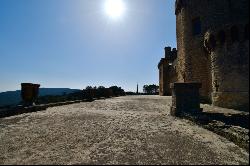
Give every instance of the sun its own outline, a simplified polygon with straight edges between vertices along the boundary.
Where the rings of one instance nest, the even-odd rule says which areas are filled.
[[[114,19],[116,19],[121,18],[125,11],[125,5],[123,1],[124,0],[106,0],[104,9],[105,9],[106,14],[110,17]]]

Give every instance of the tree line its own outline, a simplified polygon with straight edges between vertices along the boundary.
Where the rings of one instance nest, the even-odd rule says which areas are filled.
[[[154,84],[150,84],[152,85],[144,85],[143,88],[143,93],[130,92],[126,92],[126,95],[159,95],[159,86]]]
[[[137,94],[133,92],[126,92],[120,87],[116,86],[112,86],[108,88],[107,88],[103,86],[96,87],[88,86],[85,89],[74,92],[69,94],[55,95],[51,95],[38,97],[37,101],[35,102],[38,104],[43,104],[52,103],[69,101],[80,100],[92,101],[96,99],[104,98],[108,98],[121,96],[130,95],[158,95],[159,93],[159,86],[153,84],[151,85],[144,85],[143,88],[143,93]]]
[[[52,103],[69,101],[80,100],[92,101],[96,99],[105,98],[115,97],[122,96],[126,95],[124,90],[120,87],[116,86],[112,86],[108,88],[106,88],[103,86],[96,87],[88,86],[85,89],[81,90],[69,94],[55,95],[57,96],[53,95],[43,96],[38,98],[36,103],[39,104],[43,104]]]
[[[159,86],[158,86],[154,84],[150,85],[144,85],[143,87],[143,91],[145,94],[154,95],[158,95],[159,93]]]

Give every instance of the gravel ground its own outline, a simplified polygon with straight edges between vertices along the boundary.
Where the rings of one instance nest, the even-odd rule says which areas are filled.
[[[44,111],[33,113],[24,114],[7,118],[0,119],[0,164],[144,164],[205,164],[249,164],[249,154],[245,151],[226,139],[209,131],[191,123],[188,121],[175,118],[169,115],[170,111],[171,97],[147,96],[127,96],[110,99],[96,101],[89,103],[81,103],[50,108]]]

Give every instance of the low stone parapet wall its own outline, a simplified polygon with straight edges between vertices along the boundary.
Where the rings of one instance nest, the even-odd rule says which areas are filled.
[[[79,100],[71,101],[61,102],[45,104],[30,106],[29,107],[21,106],[11,107],[13,108],[0,109],[0,118],[3,118],[17,115],[27,113],[35,112],[45,110],[50,107],[54,107],[59,106],[73,104],[82,102],[86,102],[89,100],[85,99],[83,100]],[[93,102],[95,100],[97,100],[97,98],[93,98]],[[107,99],[103,97],[102,97],[99,99]]]
[[[31,106],[27,107],[23,106],[17,106],[12,108],[4,109],[0,110],[0,118],[1,118],[17,115],[25,113],[35,112],[47,109],[48,107],[52,107],[66,105],[70,104],[79,103],[84,101],[86,100],[77,100],[75,101],[71,101],[63,102],[53,103],[38,105]]]

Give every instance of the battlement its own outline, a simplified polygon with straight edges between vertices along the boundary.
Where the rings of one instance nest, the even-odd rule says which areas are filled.
[[[176,0],[175,3],[175,13],[177,17],[177,21],[178,19],[182,25],[179,27],[184,27],[189,28],[193,27],[192,34],[193,30],[197,30],[197,25],[201,24],[200,29],[201,27],[201,33],[204,33],[208,28],[213,27],[220,27],[222,23],[223,24],[230,23],[237,23],[244,20],[244,21],[249,22],[249,0]],[[190,23],[193,23],[193,26],[190,26]],[[215,19],[210,19],[212,18],[217,18]],[[178,22],[177,25],[178,27]]]
[[[244,107],[249,104],[247,95],[249,94],[249,4],[250,0],[175,0],[176,26],[178,57],[175,61],[171,62],[176,57],[171,54],[171,48],[167,47],[165,50],[165,59],[167,59],[169,65],[168,72],[173,69],[176,69],[177,77],[178,82],[202,82],[202,87],[200,90],[201,96],[210,101],[215,105],[230,108],[237,108]]]
[[[170,64],[171,62],[172,64],[173,60],[174,62],[177,57],[177,49],[175,48],[172,49],[171,47],[165,47],[165,59],[169,61]]]
[[[177,49],[176,48],[166,47],[164,48],[165,52],[165,57],[163,58],[161,58],[161,60],[158,65],[159,73],[159,93],[161,96],[170,95],[171,95],[170,84],[171,83],[173,83],[177,81],[176,66],[177,53]]]
[[[229,46],[235,43],[249,41],[249,24],[247,23],[245,24],[230,24],[222,26],[219,28],[214,29],[210,29],[205,33],[204,38],[204,46],[208,52],[211,52],[218,48],[222,47],[226,45]]]
[[[163,58],[161,58],[160,62],[158,64],[158,68],[160,68],[160,66],[164,64],[168,65],[174,63],[174,62],[177,58],[177,50],[176,48],[166,47],[164,48],[165,52],[165,57]]]
[[[175,5],[175,14],[177,15],[181,10],[181,9],[187,5],[187,1],[185,0],[176,0]]]
[[[161,65],[166,64],[167,64],[167,60],[165,58],[161,58],[160,62],[158,64],[158,69],[160,69]]]

